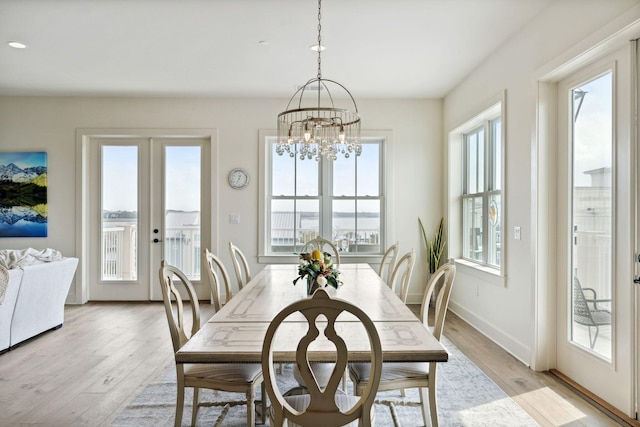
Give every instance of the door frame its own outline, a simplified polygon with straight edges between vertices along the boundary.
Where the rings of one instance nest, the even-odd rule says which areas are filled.
[[[535,292],[533,351],[531,355],[530,366],[537,371],[549,370],[556,367],[556,290],[557,252],[555,242],[557,234],[557,225],[555,215],[557,211],[557,162],[556,158],[557,134],[557,82],[588,64],[606,56],[640,37],[640,7],[636,7],[637,13],[631,13],[620,17],[609,25],[610,32],[601,31],[582,41],[540,67],[535,73],[538,78],[536,112],[536,132],[531,142],[533,181],[531,212],[533,241],[531,249],[534,259],[533,265]],[[640,407],[640,398],[638,389],[640,382],[640,370],[637,366],[640,361],[640,331],[635,330],[635,361],[636,371],[632,373],[635,380],[635,394],[634,399],[636,408]],[[640,292],[636,287],[635,294],[635,317],[640,316]],[[637,128],[630,133],[632,147],[637,147]],[[640,230],[629,230],[637,237],[636,250],[640,252]],[[639,174],[640,153],[634,158],[638,161],[630,166]],[[640,215],[640,200],[635,200],[636,215]],[[638,192],[638,184],[631,182],[632,191]],[[639,223],[636,216],[635,227]],[[628,414],[633,418],[636,414]]]
[[[218,250],[218,171],[218,152],[217,129],[180,129],[148,128],[127,129],[119,128],[77,128],[76,133],[76,234],[75,239],[77,256],[80,260],[76,274],[76,280],[68,301],[75,304],[85,304],[89,299],[89,284],[91,279],[88,261],[92,255],[90,245],[90,223],[89,219],[90,209],[90,146],[96,139],[113,138],[198,138],[208,140],[210,148],[210,171],[207,181],[202,181],[202,191],[210,191],[210,204],[211,220],[207,227],[210,231],[210,243],[213,251]],[[151,274],[150,281],[155,279],[156,275]]]
[[[625,45],[612,54],[583,67],[561,81],[558,85],[558,117],[564,122],[558,126],[558,205],[556,241],[558,245],[556,278],[553,282],[557,285],[556,366],[561,372],[592,391],[629,416],[635,415],[633,345],[637,331],[633,322],[631,262],[629,254],[634,252],[632,237],[635,230],[633,207],[635,202],[629,177],[635,165],[630,155],[633,120],[631,86],[631,53],[635,46],[634,42]],[[613,319],[611,326],[611,359],[607,360],[601,355],[575,343],[568,331],[573,322],[570,316],[571,306],[572,260],[573,233],[571,229],[573,164],[571,121],[569,103],[574,101],[568,96],[574,87],[585,85],[611,71],[613,121],[612,126],[611,166],[614,173],[612,177],[612,213],[611,270],[608,275],[612,286],[611,291]],[[582,276],[582,284],[588,283],[588,276]]]

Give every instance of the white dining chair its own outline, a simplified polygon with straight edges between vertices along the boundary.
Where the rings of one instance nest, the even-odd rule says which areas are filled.
[[[231,257],[237,279],[238,286],[238,290],[241,290],[251,279],[251,274],[249,265],[247,260],[245,256],[241,250],[235,245],[231,242],[229,242],[228,245],[229,252]]]
[[[181,426],[183,413],[185,388],[190,387],[194,388],[191,426],[195,425],[199,407],[207,405],[199,403],[199,389],[204,388],[223,391],[244,393],[246,397],[247,411],[247,426],[255,426],[255,397],[258,386],[263,386],[263,376],[260,364],[188,364],[176,363],[177,387],[177,394],[175,420],[175,427]],[[175,267],[167,264],[163,259],[159,272],[159,278],[163,296],[163,300],[173,346],[174,354],[191,339],[200,328],[200,314],[198,298],[191,282],[182,271]],[[183,296],[178,289],[180,282],[186,291],[186,300],[190,306],[191,322],[184,322]],[[265,420],[265,411],[262,410],[262,424]],[[261,395],[265,396],[263,387]]]
[[[401,390],[409,388],[419,388],[419,393],[423,418],[425,426],[438,427],[436,377],[438,363],[418,362],[408,362],[406,363],[383,363],[382,376],[378,387],[378,391]],[[425,326],[429,326],[428,320],[429,302],[438,282],[444,276],[444,284],[436,296],[434,324],[430,329],[433,335],[438,341],[441,339],[444,323],[456,270],[454,260],[450,258],[448,262],[439,267],[429,279],[423,295],[420,318]],[[370,368],[367,364],[353,363],[349,367],[350,377],[354,385],[354,393],[358,395],[364,392],[370,377]]]
[[[217,256],[210,252],[208,248],[205,248],[203,255],[203,265],[206,266],[207,273],[211,290],[211,302],[214,306],[216,312],[221,309],[222,304],[220,300],[220,276],[221,278],[226,292],[225,303],[229,301],[233,296],[230,286],[228,273],[223,263]]]
[[[326,252],[330,253],[333,257],[333,263],[338,266],[340,265],[340,255],[337,248],[331,241],[324,239],[320,237],[316,237],[316,238],[308,241],[304,244],[301,250],[302,253],[306,253],[310,252],[314,249],[319,249],[322,253]]]
[[[394,269],[396,264],[400,246],[398,241],[396,243],[388,247],[383,256],[380,265],[378,272],[378,275],[382,278],[385,283],[388,283],[390,276]]]
[[[371,426],[375,411],[373,407],[382,366],[382,352],[380,339],[374,324],[363,310],[345,301],[331,298],[324,289],[318,289],[311,298],[303,299],[288,306],[278,313],[270,324],[265,335],[262,351],[262,366],[265,373],[265,388],[271,402],[270,415],[271,426],[296,425],[308,427]],[[309,325],[306,335],[300,339],[295,357],[298,368],[308,393],[304,394],[284,397],[278,387],[273,366],[273,347],[278,329],[290,315],[301,312]],[[338,316],[344,312],[351,313],[363,324],[370,343],[371,351],[371,363],[365,363],[369,368],[369,381],[361,390],[359,397],[350,396],[337,389],[348,364],[348,350],[345,342],[335,332],[335,323]],[[316,322],[320,318],[326,322],[325,335],[336,347],[335,367],[325,387],[319,385],[312,371],[308,357],[308,350],[317,336]]]
[[[415,251],[413,248],[412,250],[403,255],[398,261],[390,275],[389,281],[387,283],[390,288],[397,294],[396,288],[399,282],[400,286],[399,294],[401,299],[406,305],[406,301],[411,278],[415,263],[416,257]]]

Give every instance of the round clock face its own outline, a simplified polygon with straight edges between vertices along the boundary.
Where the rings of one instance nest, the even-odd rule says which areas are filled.
[[[235,189],[242,189],[248,186],[249,181],[249,177],[248,172],[242,169],[236,168],[231,171],[228,176],[228,181],[230,186]]]

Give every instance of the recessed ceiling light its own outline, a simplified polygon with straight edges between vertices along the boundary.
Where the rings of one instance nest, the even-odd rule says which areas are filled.
[[[27,48],[27,45],[23,43],[16,41],[10,41],[6,43],[10,46],[10,47],[18,49],[23,49]]]
[[[265,40],[261,40],[257,43],[260,45],[265,46],[269,45],[269,42]]]
[[[324,46],[315,44],[317,45],[315,45],[310,46],[310,48],[311,50],[316,52],[320,51],[321,52],[325,50],[326,48]]]

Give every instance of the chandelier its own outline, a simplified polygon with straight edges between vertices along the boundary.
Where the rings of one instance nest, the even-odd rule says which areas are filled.
[[[348,159],[352,154],[359,156],[362,151],[360,136],[360,118],[355,100],[349,91],[341,84],[335,81],[322,78],[321,67],[321,51],[325,48],[321,47],[321,0],[318,0],[318,28],[317,47],[313,47],[318,53],[318,62],[317,77],[309,80],[295,92],[289,101],[286,110],[278,115],[277,121],[278,135],[276,151],[280,156],[287,152],[291,158],[298,155],[301,160],[308,159],[314,159],[318,162],[322,156],[329,160],[336,160],[339,154]],[[336,108],[332,90],[337,90],[341,93],[346,93],[354,109]]]

